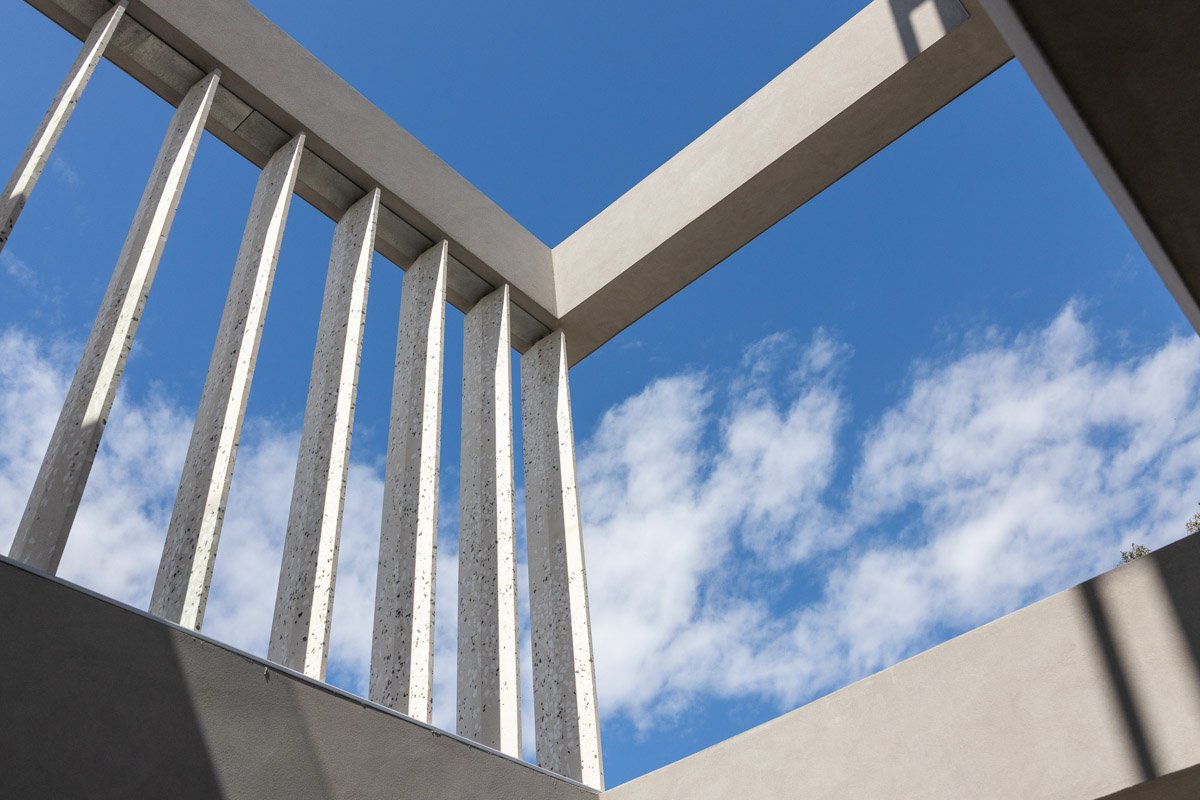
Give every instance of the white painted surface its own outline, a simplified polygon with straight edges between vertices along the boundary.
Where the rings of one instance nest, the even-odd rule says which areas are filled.
[[[595,788],[604,788],[581,523],[577,489],[565,335],[557,331],[539,342],[521,357],[521,383],[531,621],[537,762],[541,766]]]
[[[270,158],[257,184],[212,355],[151,600],[150,612],[197,631],[201,626],[251,382],[284,228],[304,145],[302,133]]]
[[[324,680],[342,514],[371,261],[381,192],[374,190],[350,208],[335,229],[313,363],[267,658],[314,678]]]
[[[0,251],[4,248],[12,230],[72,113],[125,12],[128,0],[121,0],[95,22],[76,58],[0,197]]]
[[[406,272],[403,283],[386,469],[369,690],[369,699],[428,723],[432,710],[434,611],[442,376],[448,244],[444,241],[422,254]]]
[[[457,703],[457,734],[520,758],[520,695],[514,513],[512,390],[510,359],[510,298],[507,284],[481,300],[464,318],[464,344],[460,478]]]
[[[104,430],[136,329],[219,81],[216,72],[199,81],[184,97],[172,119],[88,339],[10,551],[11,557],[49,573],[56,572]]]

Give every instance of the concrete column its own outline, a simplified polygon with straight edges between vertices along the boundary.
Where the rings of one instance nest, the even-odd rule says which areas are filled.
[[[369,689],[369,699],[429,723],[432,711],[433,649],[441,402],[446,280],[448,244],[444,241],[422,254],[404,275],[387,457]]]
[[[56,572],[72,526],[132,342],[218,83],[216,72],[199,81],[184,97],[172,119],[88,339],[10,551],[10,557],[50,573]]]
[[[371,261],[381,193],[377,188],[346,211],[335,231],[315,349],[268,654],[269,659],[314,678],[324,680],[342,514]]]
[[[480,301],[464,318],[464,343],[460,485],[457,705],[457,733],[518,758],[521,754],[518,628],[514,519],[513,445],[509,287],[505,285]]]
[[[126,9],[127,0],[120,0],[96,22],[12,175],[0,198],[0,251],[4,248],[14,226],[47,162],[54,147]]]
[[[540,766],[600,790],[604,786],[581,525],[577,488],[565,337],[560,330],[537,342],[521,359],[521,381],[532,646],[537,761]]]
[[[284,228],[304,145],[304,133],[274,154],[265,166],[256,187],[200,403],[150,604],[151,613],[196,630],[201,626],[236,455],[241,429]]]

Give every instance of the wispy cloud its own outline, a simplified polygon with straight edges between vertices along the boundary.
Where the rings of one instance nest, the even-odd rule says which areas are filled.
[[[135,398],[120,392],[59,570],[62,577],[143,609],[147,607],[192,426],[191,414],[158,394]],[[265,655],[272,616],[299,441],[298,431],[282,429],[268,420],[252,419],[247,422],[222,533],[203,630],[206,634],[252,653]],[[7,552],[66,391],[78,348],[45,342],[12,328],[0,335],[0,552]],[[355,459],[349,470],[330,647],[328,680],[351,691],[366,695],[384,478],[377,466]],[[454,546],[457,504],[454,482],[446,481],[441,514],[442,539],[438,562],[434,724],[454,731],[455,719],[457,557]],[[532,717],[528,664],[522,677]],[[532,734],[525,736],[532,756]]]
[[[917,364],[903,398],[865,429],[854,452],[835,448],[850,416],[836,375],[852,355],[822,332],[800,349],[790,335],[771,337],[750,348],[738,375],[684,374],[660,379],[607,414],[581,457],[600,694],[606,713],[624,715],[644,730],[670,725],[674,714],[705,697],[758,697],[784,708],[882,668],[959,630],[968,629],[1116,564],[1119,543],[1135,539],[1157,546],[1177,537],[1200,491],[1200,341],[1177,337],[1136,358],[1113,360],[1098,352],[1095,335],[1072,304],[1044,328],[1004,337],[994,332],[948,358]],[[838,492],[829,483],[839,459],[853,466],[848,489]],[[806,603],[783,600],[800,580],[816,599]]]
[[[1108,358],[1076,308],[1070,305],[1045,327],[1013,334],[987,333],[960,351],[915,365],[909,382],[891,409],[855,429],[842,378],[855,362],[851,349],[821,330],[806,341],[785,333],[748,348],[744,362],[725,373],[687,372],[663,377],[609,410],[579,455],[601,709],[647,730],[671,728],[681,710],[713,698],[759,698],[784,709],[1115,564],[1119,546],[1133,539],[1155,546],[1177,537],[1200,492],[1200,341],[1176,337],[1136,357]],[[149,595],[191,426],[190,413],[168,397],[120,395],[60,571],[65,577],[144,608]],[[298,442],[297,432],[261,419],[248,422],[219,552],[204,631],[252,652],[265,653]],[[74,366],[67,349],[12,330],[0,335],[0,547],[7,549]],[[354,460],[350,470],[331,647],[330,679],[356,692],[366,690],[383,477],[377,464]],[[454,486],[446,481],[438,580],[435,723],[454,728],[456,588]],[[528,635],[522,641],[526,750],[533,751]]]
[[[51,172],[72,190],[78,189],[80,185],[80,177],[78,173],[68,161],[61,156],[56,155],[51,158],[50,165]]]
[[[36,291],[38,287],[37,275],[29,265],[10,250],[0,252],[0,263],[6,275],[19,285],[32,291]]]
[[[32,317],[56,326],[60,323],[62,307],[62,290],[56,277],[45,281],[38,271],[10,248],[0,252],[0,268],[7,277],[36,302],[28,304],[27,311]]]

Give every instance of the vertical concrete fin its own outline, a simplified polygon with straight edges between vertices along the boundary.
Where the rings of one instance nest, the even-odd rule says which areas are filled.
[[[315,678],[324,679],[347,472],[372,253],[379,210],[380,191],[376,189],[347,210],[335,230],[311,374],[268,653],[271,660]]]
[[[256,187],[207,374],[150,603],[151,613],[196,630],[201,626],[248,397],[285,224],[304,147],[304,134],[299,135],[273,155],[265,166]]]
[[[457,733],[517,758],[521,756],[518,624],[515,550],[510,309],[509,288],[506,284],[485,297],[465,315],[462,396],[458,601]]]
[[[604,787],[582,536],[569,391],[565,335],[559,330],[538,342],[521,357],[521,383],[531,621],[537,764],[597,789]]]
[[[432,713],[434,610],[443,354],[448,243],[443,241],[419,256],[404,276],[396,352],[379,555],[369,690],[370,699],[428,723]]]
[[[0,198],[0,251],[4,247],[27,201],[74,109],[125,12],[128,0],[120,0],[94,24],[79,53],[14,171]]]
[[[219,81],[214,72],[200,81],[184,96],[171,121],[108,286],[53,433],[10,552],[11,557],[52,574],[57,569],[92,466],[149,290]]]

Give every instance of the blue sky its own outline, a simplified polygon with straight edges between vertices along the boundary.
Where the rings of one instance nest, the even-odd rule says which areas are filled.
[[[607,776],[615,786],[1114,565],[1131,538],[1157,546],[1177,538],[1200,496],[1200,345],[1138,247],[1018,65],[1011,63],[596,352],[572,372]],[[633,3],[345,3],[331,16],[325,4],[273,0],[257,6],[549,245],[558,242],[850,17],[860,3]],[[100,66],[0,261],[0,545],[5,549],[171,110],[110,64]],[[206,135],[184,195],[61,574],[129,602],[145,605],[256,172],[249,164]],[[205,631],[259,654],[263,653],[332,223],[297,200],[284,239]],[[331,680],[357,692],[363,687],[400,272],[377,256],[371,286],[331,656]],[[0,0],[0,45],[25,79],[0,83],[0,172],[16,161],[79,44],[19,0]],[[436,718],[452,723],[454,564],[461,314],[448,313]]]

